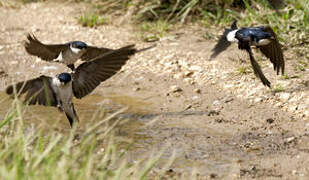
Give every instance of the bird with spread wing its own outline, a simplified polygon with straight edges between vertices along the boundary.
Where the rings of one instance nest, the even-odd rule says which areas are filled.
[[[10,95],[15,93],[24,97],[24,102],[30,105],[35,105],[37,104],[47,106],[56,106],[60,111],[64,111],[68,119],[71,126],[72,127],[74,123],[79,121],[72,100],[73,96],[80,99],[92,92],[99,84],[116,74],[129,59],[133,55],[138,52],[143,51],[150,48],[146,48],[138,50],[132,45],[130,45],[116,50],[111,50],[108,52],[98,56],[91,60],[83,63],[76,68],[75,72],[68,73],[64,72],[53,77],[43,75],[39,77],[12,85],[8,86],[6,89],[6,93]]]
[[[274,69],[277,73],[277,76],[281,72],[282,76],[284,73],[285,65],[283,53],[281,46],[278,40],[277,36],[273,30],[270,26],[246,27],[238,29],[237,25],[237,21],[234,21],[231,27],[226,29],[221,37],[220,37],[218,42],[212,50],[212,54],[210,58],[212,59],[219,55],[222,52],[228,48],[233,42],[238,43],[238,47],[240,50],[244,50],[249,54],[250,62],[253,68],[255,74],[262,82],[265,86],[271,87],[271,83],[269,81],[265,76],[262,71],[259,64],[258,64],[253,55],[251,47],[254,46],[258,49],[270,60],[273,65]]]

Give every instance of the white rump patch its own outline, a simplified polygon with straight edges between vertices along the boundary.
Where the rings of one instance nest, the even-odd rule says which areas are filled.
[[[257,45],[260,46],[267,45],[272,41],[268,39],[262,39],[258,41]]]
[[[58,62],[62,62],[63,60],[62,52],[61,51],[57,58],[52,61]]]
[[[239,41],[235,38],[236,32],[239,30],[237,29],[235,30],[234,30],[228,33],[226,37],[228,41],[233,42],[237,42]]]

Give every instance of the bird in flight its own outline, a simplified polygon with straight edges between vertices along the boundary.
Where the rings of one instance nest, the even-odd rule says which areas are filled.
[[[83,63],[77,67],[75,72],[68,73],[64,72],[53,77],[43,75],[37,78],[32,79],[9,86],[6,89],[6,93],[10,95],[17,93],[19,96],[25,94],[24,101],[26,104],[33,105],[40,104],[38,105],[53,106],[58,107],[59,110],[64,112],[69,121],[71,128],[74,123],[79,121],[72,100],[73,96],[80,99],[92,92],[100,83],[108,79],[117,73],[127,61],[131,55],[141,51],[134,48],[134,45],[130,45],[119,49],[110,51],[89,61]],[[146,48],[141,50],[148,49]]]
[[[27,36],[27,40],[24,45],[27,52],[32,55],[36,56],[46,61],[52,61],[61,63],[66,64],[73,72],[75,69],[74,63],[78,60],[80,59],[83,61],[89,61],[97,57],[98,56],[111,51],[114,49],[112,49],[101,47],[90,46],[85,43],[81,41],[74,41],[63,44],[45,44],[41,42],[32,34],[33,35],[29,34]]]
[[[258,49],[270,60],[273,65],[274,69],[277,73],[277,76],[281,72],[282,76],[284,73],[285,65],[283,53],[281,46],[278,40],[277,36],[270,26],[246,27],[238,29],[237,25],[237,21],[234,21],[230,28],[226,28],[222,36],[220,37],[218,42],[212,50],[212,54],[210,60],[214,58],[229,47],[233,42],[238,43],[238,47],[240,50],[244,50],[248,53],[250,58],[250,62],[253,68],[255,74],[262,82],[266,86],[271,87],[271,83],[269,81],[264,75],[259,65],[255,59],[252,51],[251,46],[255,46]]]

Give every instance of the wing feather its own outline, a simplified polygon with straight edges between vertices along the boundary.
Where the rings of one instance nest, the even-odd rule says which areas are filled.
[[[87,46],[87,49],[85,53],[81,56],[81,60],[85,61],[89,61],[92,60],[97,57],[103,54],[108,52],[113,51],[113,49],[105,48],[100,48],[92,46]]]
[[[277,36],[270,26],[265,26],[264,29],[264,31],[271,33],[271,34],[273,37],[272,42],[267,45],[258,47],[263,54],[268,58],[269,58],[272,63],[274,67],[274,70],[279,74],[281,70],[281,74],[284,74],[285,66],[284,58],[282,48],[277,38]]]
[[[14,94],[14,87],[15,85],[16,92],[19,96],[25,94],[24,102],[28,102],[30,106],[31,105],[35,105],[36,104],[48,106],[48,105],[53,106],[57,106],[56,94],[55,93],[52,88],[50,83],[51,83],[52,78],[50,77],[44,76],[40,76],[40,77],[26,81],[17,83],[18,84],[8,86],[6,89],[6,93],[10,95]]]
[[[98,57],[91,61],[86,62],[82,64],[78,67],[73,75],[73,92],[75,97],[80,98],[84,97],[91,92],[102,82],[108,79],[117,73],[121,68],[127,61],[131,55],[134,55],[137,51],[133,44],[116,50],[113,50]]]
[[[65,44],[44,44],[39,41],[34,35],[28,34],[27,38],[28,40],[24,45],[27,52],[32,55],[39,57],[43,60],[47,61],[51,61],[57,58],[62,51],[67,50],[65,49],[69,47]]]
[[[232,31],[237,29],[237,20],[236,20],[232,23],[231,28],[226,28],[223,34],[224,35],[221,35],[218,41],[218,42],[212,50],[213,53],[211,54],[210,59],[210,60],[214,58],[220,54],[222,52],[228,48],[231,44],[232,43],[228,41],[226,37],[228,33]]]
[[[251,48],[248,46],[250,48],[248,48],[245,50],[249,53],[250,61],[254,71],[254,74],[262,81],[263,85],[265,85],[269,87],[271,87],[271,83],[269,81],[265,76],[262,71],[259,65],[256,61],[253,55]]]

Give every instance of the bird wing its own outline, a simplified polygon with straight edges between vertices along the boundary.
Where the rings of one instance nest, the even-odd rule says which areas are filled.
[[[226,28],[223,34],[224,35],[221,35],[218,42],[212,50],[213,52],[211,56],[210,55],[210,59],[212,59],[219,55],[222,51],[226,50],[231,44],[232,43],[228,41],[226,37],[228,33],[232,31],[237,29],[237,20],[235,20],[232,24],[230,29],[228,28]]]
[[[263,84],[264,85],[269,86],[267,87],[271,87],[271,83],[268,80],[264,75],[259,65],[256,61],[254,57],[251,49],[249,45],[247,49],[246,47],[246,51],[248,52],[250,59],[251,64],[253,68],[254,72],[257,77],[259,77]]]
[[[112,51],[114,49],[104,48],[100,48],[92,46],[87,46],[87,49],[85,53],[81,56],[81,60],[86,61],[92,60],[97,57],[105,53]]]
[[[210,59],[212,59],[219,55],[222,51],[226,50],[231,44],[232,43],[228,41],[226,37],[228,33],[232,31],[232,29],[225,29],[224,33],[220,37],[218,42],[212,50],[213,53],[212,54],[210,57]]]
[[[36,104],[48,106],[57,106],[57,104],[56,95],[51,86],[52,77],[42,76],[40,76],[40,77],[26,81],[20,82],[14,85],[11,85],[6,88],[6,93],[10,95],[14,94],[14,87],[15,85],[16,93],[19,95],[26,94],[24,100],[24,102],[28,102],[30,106],[31,105],[35,105]]]
[[[138,51],[134,47],[134,45],[130,45],[116,50],[113,50],[98,57],[91,61],[85,62],[78,67],[73,75],[73,90],[74,96],[80,99],[85,96],[91,92],[102,82],[106,80],[116,74],[126,62],[130,56],[135,54]]]
[[[50,45],[41,43],[34,35],[28,34],[27,38],[28,40],[24,45],[27,52],[32,55],[37,56],[46,61],[51,61],[55,59],[59,56],[60,52],[65,51],[68,47],[68,45],[64,44],[52,44]]]
[[[285,65],[283,53],[281,46],[277,38],[277,36],[270,26],[265,26],[264,29],[265,32],[269,32],[274,38],[268,45],[258,47],[263,54],[268,58],[269,58],[272,63],[274,65],[274,69],[278,75],[281,69],[281,73],[284,74]]]

